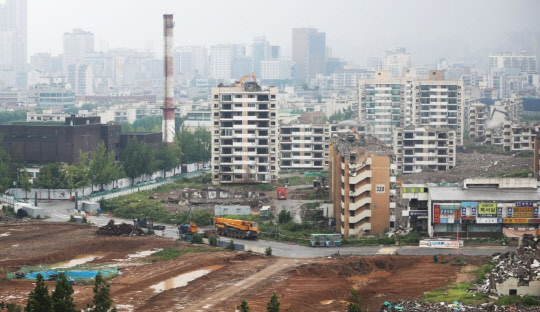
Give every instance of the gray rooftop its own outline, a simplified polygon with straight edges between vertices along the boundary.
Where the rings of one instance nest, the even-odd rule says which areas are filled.
[[[540,201],[540,195],[537,189],[509,189],[487,188],[472,188],[464,189],[457,187],[429,187],[429,193],[432,201],[506,201],[510,202],[517,201]]]

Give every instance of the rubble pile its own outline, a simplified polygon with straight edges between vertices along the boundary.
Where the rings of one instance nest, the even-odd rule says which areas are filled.
[[[486,303],[479,305],[464,305],[457,302],[454,302],[450,304],[441,302],[442,303],[430,303],[414,301],[398,301],[394,302],[385,302],[378,312],[400,311],[407,312],[440,312],[459,311],[474,312],[478,311],[487,312],[509,311],[520,312],[540,312],[540,307],[505,306],[497,306],[493,303]]]
[[[540,245],[540,240],[529,234],[525,234],[522,239],[522,243],[515,252],[509,252],[495,256],[493,259],[496,264],[489,277],[488,283],[492,286],[494,286],[492,282],[501,283],[512,277],[518,278],[520,283],[528,285],[528,281],[539,279],[540,273]],[[482,290],[486,290],[487,285],[483,285]]]
[[[29,219],[26,218],[20,219],[12,217],[11,217],[5,213],[0,211],[0,225],[7,224],[15,223],[28,222]]]
[[[142,229],[129,224],[124,223],[117,225],[115,224],[112,218],[105,226],[99,227],[96,232],[98,235],[115,236],[140,236],[145,234]]]

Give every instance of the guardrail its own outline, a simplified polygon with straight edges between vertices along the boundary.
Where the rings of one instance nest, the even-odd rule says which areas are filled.
[[[94,202],[98,202],[102,199],[110,199],[130,194],[141,191],[153,189],[165,184],[173,183],[175,181],[181,178],[190,178],[195,177],[209,172],[211,171],[207,169],[203,169],[187,173],[183,173],[172,177],[164,178],[159,178],[153,181],[145,182],[126,187],[95,193],[87,197],[87,200]]]

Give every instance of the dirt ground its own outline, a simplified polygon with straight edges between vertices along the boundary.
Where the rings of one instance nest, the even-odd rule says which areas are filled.
[[[282,311],[345,311],[351,288],[358,289],[365,311],[376,311],[385,300],[420,299],[425,292],[447,284],[457,278],[462,267],[446,264],[434,264],[431,257],[411,256],[344,256],[328,258],[294,259],[271,257],[243,252],[222,251],[205,253],[188,253],[173,260],[163,261],[151,261],[151,256],[129,259],[135,253],[163,248],[194,248],[189,244],[160,237],[104,237],[95,235],[95,227],[69,223],[36,222],[0,226],[0,301],[24,304],[34,286],[31,281],[5,279],[5,273],[15,271],[24,265],[51,264],[89,256],[98,256],[90,263],[116,263],[121,273],[111,280],[111,294],[119,311],[234,311],[241,300],[246,299],[252,311],[264,311],[271,295],[275,292],[281,303]],[[74,298],[80,309],[92,301],[92,285],[76,285]],[[179,287],[169,280],[184,273],[197,274],[202,270],[207,273],[189,282],[186,286]],[[482,263],[482,258],[467,259],[467,263]],[[164,285],[165,291],[154,290],[153,285]],[[54,282],[48,282],[50,289],[54,288]]]

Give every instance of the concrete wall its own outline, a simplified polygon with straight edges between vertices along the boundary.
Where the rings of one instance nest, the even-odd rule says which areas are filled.
[[[498,185],[498,188],[537,188],[537,180],[534,178],[474,178],[470,179],[465,179],[463,182],[463,188],[467,188],[468,184],[496,185]]]
[[[518,278],[511,277],[502,283],[497,283],[495,292],[501,295],[509,295],[511,289],[517,290],[517,295],[521,295],[540,296],[540,281],[536,280],[529,282],[529,286],[518,286]]]

